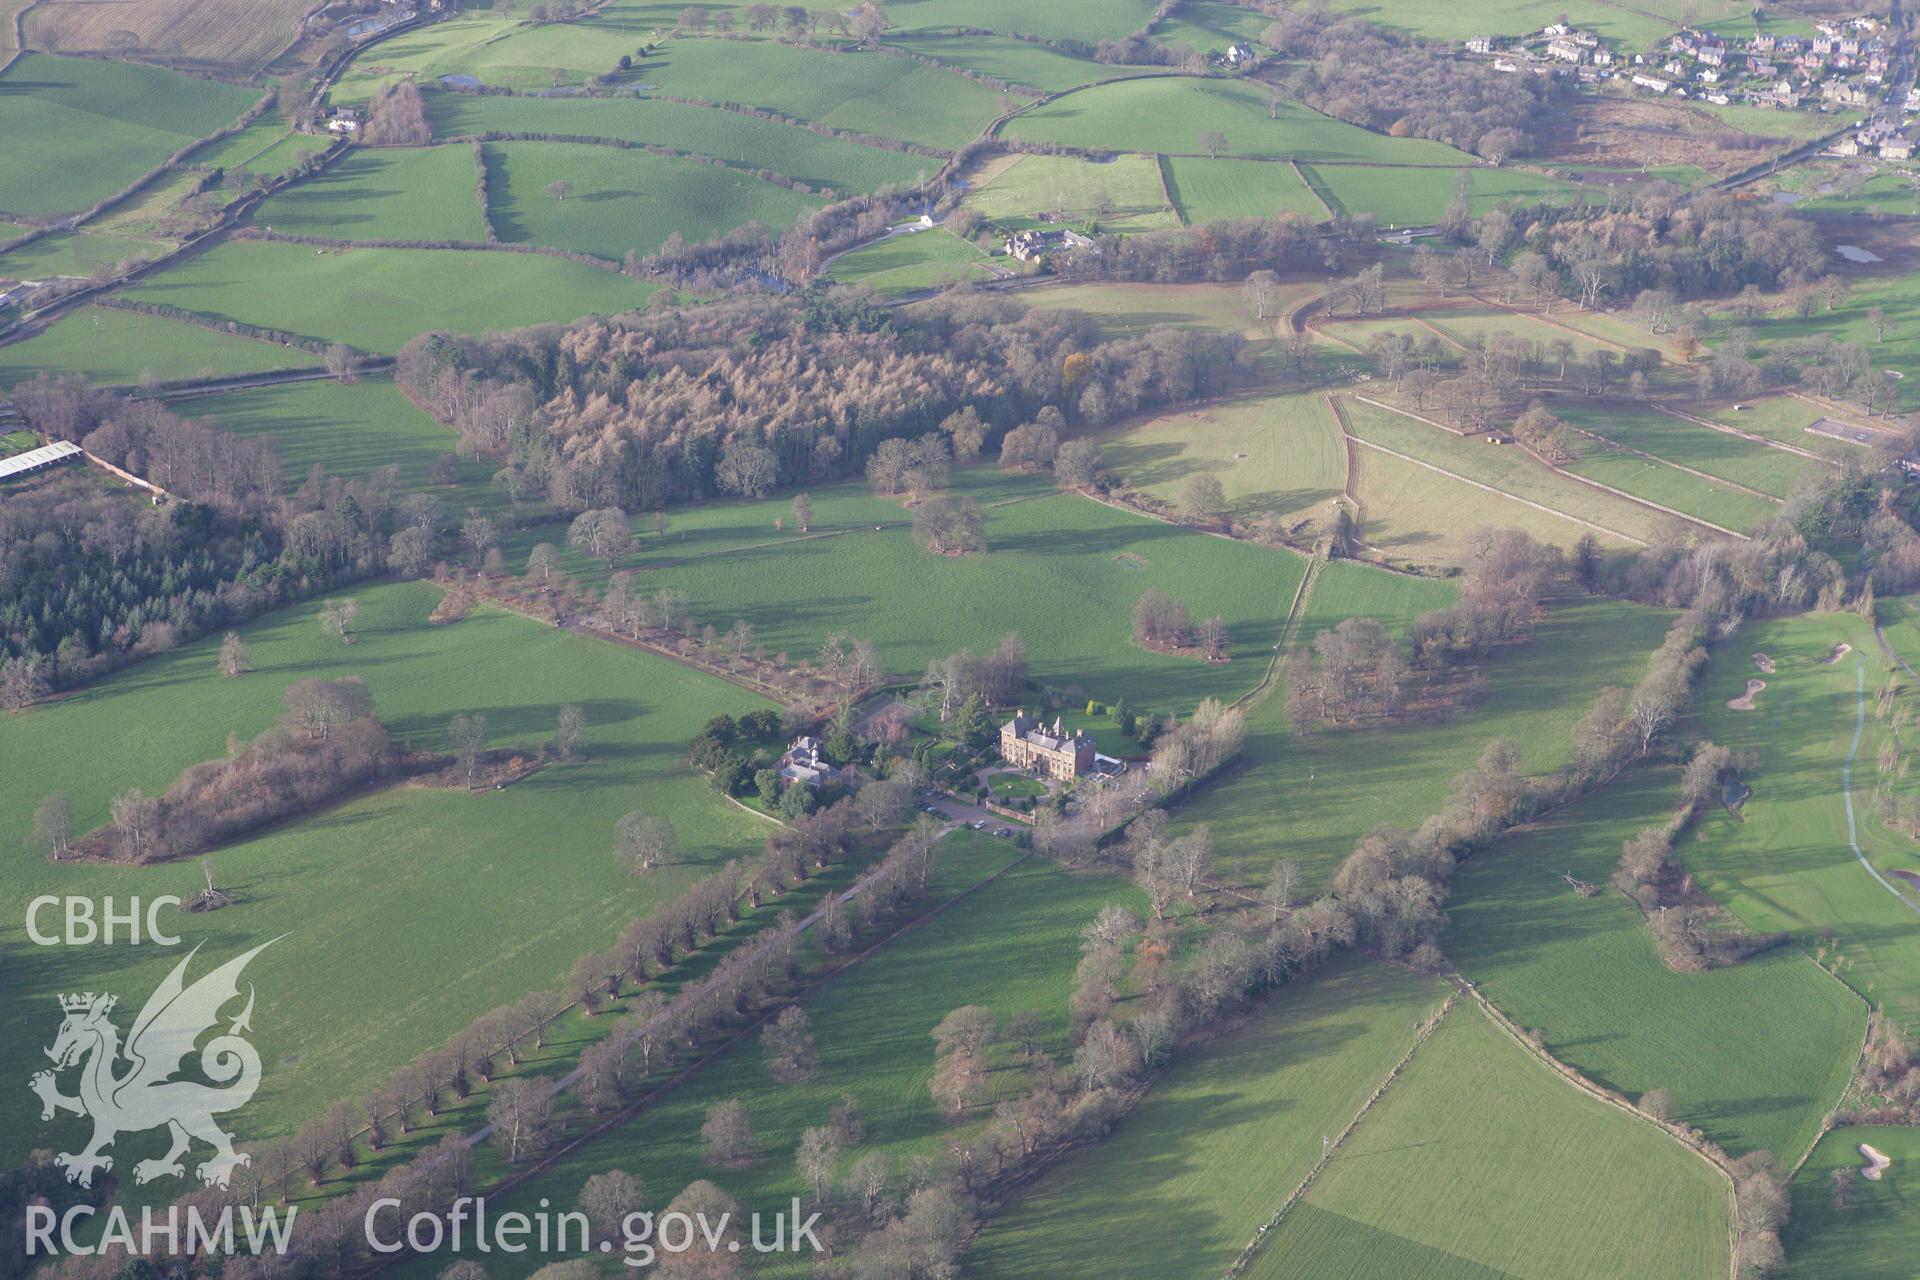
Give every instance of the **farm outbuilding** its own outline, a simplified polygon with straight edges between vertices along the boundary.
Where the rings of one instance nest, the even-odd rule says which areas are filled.
[[[0,461],[0,481],[9,480],[83,457],[83,451],[76,445],[70,442],[60,441],[34,449]]]

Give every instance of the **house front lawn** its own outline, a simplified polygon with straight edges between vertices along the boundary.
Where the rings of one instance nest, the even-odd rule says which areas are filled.
[[[1048,789],[1044,783],[1023,773],[1009,771],[990,775],[987,780],[993,798],[997,801],[1046,796]]]

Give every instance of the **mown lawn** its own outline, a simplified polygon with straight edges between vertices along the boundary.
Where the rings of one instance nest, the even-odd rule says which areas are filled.
[[[1678,800],[1678,769],[1648,768],[1467,860],[1455,878],[1445,949],[1493,1003],[1522,1025],[1539,1030],[1549,1050],[1591,1078],[1635,1097],[1658,1087],[1674,1095],[1676,1117],[1736,1154],[1758,1149],[1772,1150],[1789,1166],[1806,1152],[1849,1078],[1866,1020],[1866,1006],[1796,948],[1777,949],[1739,965],[1697,974],[1676,973],[1660,961],[1640,908],[1608,885],[1622,844],[1642,828],[1664,823]],[[1564,873],[1603,887],[1599,895],[1583,899],[1561,878]]]
[[[540,323],[566,322],[590,314],[613,314],[639,307],[658,286],[551,256],[480,251],[367,248],[339,249],[275,242],[231,241],[138,285],[129,296],[179,307],[218,321],[233,320],[348,344],[364,351],[393,352],[412,338],[433,329],[477,332]]]
[[[1051,1171],[992,1219],[967,1256],[967,1274],[995,1280],[1047,1280],[1062,1276],[1139,1277],[1219,1275],[1320,1157],[1322,1137],[1344,1126],[1414,1041],[1419,1024],[1439,1007],[1444,989],[1432,980],[1355,958],[1280,992],[1251,1014],[1242,1026],[1190,1052],[1172,1067],[1111,1138]]]
[[[1660,1130],[1583,1093],[1534,1058],[1470,1002],[1461,1002],[1449,1015],[1273,1234],[1247,1275],[1267,1280],[1300,1275],[1340,1278],[1417,1275],[1555,1280],[1617,1276],[1695,1278],[1725,1274],[1728,1264],[1730,1190],[1724,1175]]]
[[[440,241],[484,243],[487,233],[476,191],[480,179],[472,149],[464,145],[432,147],[357,150],[320,173],[287,188],[262,204],[254,216],[256,223],[277,232],[341,240]]]
[[[151,376],[162,380],[204,376],[217,376],[317,366],[319,358],[301,349],[221,333],[186,321],[106,307],[87,306],[59,317],[41,335],[0,348],[0,387],[26,381],[44,370],[77,373],[98,384],[132,386]]]
[[[132,63],[26,53],[0,74],[0,134],[9,140],[0,151],[0,212],[43,215],[82,210],[119,190],[193,140],[233,123],[260,98],[257,91]]]
[[[1838,1129],[1826,1135],[1793,1180],[1793,1215],[1784,1241],[1789,1266],[1781,1274],[1806,1280],[1846,1277],[1850,1280],[1907,1280],[1914,1271],[1913,1243],[1920,1230],[1920,1129],[1860,1126]],[[1868,1162],[1857,1148],[1864,1142],[1894,1161],[1878,1182],[1855,1176],[1855,1206],[1848,1212],[1837,1211],[1832,1203],[1833,1172],[1841,1167],[1863,1170]]]
[[[1869,448],[1849,441],[1811,432],[1805,429],[1826,415],[1815,405],[1792,396],[1778,395],[1751,401],[1704,406],[1695,411],[1699,416],[1806,450],[1835,461],[1865,461]]]
[[[1362,507],[1358,535],[1365,548],[1392,561],[1429,570],[1461,566],[1471,553],[1469,538],[1475,529],[1484,527],[1515,528],[1541,541],[1568,549],[1587,532],[1594,532],[1604,547],[1617,548],[1632,545],[1628,540],[1525,504],[1519,499],[1486,490],[1412,462],[1356,444],[1355,455],[1355,492]]]
[[[1474,163],[1464,153],[1441,144],[1415,139],[1393,139],[1322,115],[1296,103],[1283,103],[1275,117],[1259,87],[1236,80],[1181,77],[1126,80],[1077,90],[1017,115],[1003,129],[1008,138],[1085,148],[1190,155],[1208,154],[1199,134],[1212,130],[1226,134],[1226,155],[1461,165]]]
[[[1719,648],[1704,675],[1689,731],[1756,757],[1757,765],[1742,777],[1754,788],[1738,822],[1723,813],[1712,813],[1679,856],[1713,894],[1757,930],[1787,929],[1809,951],[1824,952],[1847,983],[1907,1022],[1920,1016],[1920,907],[1920,892],[1905,884],[1900,899],[1874,879],[1850,848],[1841,774],[1854,738],[1864,688],[1868,709],[1850,776],[1860,849],[1878,870],[1920,870],[1915,841],[1885,828],[1874,811],[1875,759],[1883,732],[1871,704],[1890,673],[1865,622],[1851,614],[1809,614],[1749,625]],[[1751,653],[1766,652],[1777,666],[1751,712],[1734,711],[1724,705],[1755,674]],[[1823,661],[1838,642],[1853,650],[1831,666]]]
[[[314,602],[277,612],[241,628],[256,670],[235,680],[218,674],[218,635],[147,661],[74,695],[0,721],[0,810],[24,817],[51,791],[70,792],[77,830],[107,821],[109,798],[131,786],[158,795],[186,765],[225,754],[229,734],[255,735],[276,719],[285,686],[305,677],[364,676],[382,721],[405,743],[445,751],[448,719],[460,711],[485,714],[493,743],[539,744],[552,732],[561,703],[585,708],[590,749],[583,762],[549,768],[503,791],[474,794],[415,787],[381,790],[214,853],[217,877],[240,901],[214,915],[172,916],[168,926],[218,960],[285,934],[248,969],[259,993],[253,1024],[267,1071],[260,1093],[239,1119],[243,1141],[290,1131],[337,1099],[365,1091],[485,1010],[561,980],[581,953],[608,944],[629,917],[672,895],[728,858],[754,853],[765,836],[765,822],[726,804],[682,764],[682,746],[710,716],[766,705],[744,691],[676,664],[486,609],[447,627],[427,623],[439,592],[413,583],[361,588],[357,643],[346,647],[322,634]],[[0,1045],[0,1067],[24,1080],[52,1030],[55,992],[104,988],[135,1002],[183,954],[157,947],[31,947],[17,916],[0,928],[0,1018],[24,1032]],[[200,864],[55,866],[14,844],[0,861],[0,886],[22,904],[39,894],[181,896],[201,884]],[[611,851],[611,828],[620,815],[637,807],[672,819],[686,862],[638,880]],[[0,1097],[0,1148],[15,1163],[38,1145],[70,1150],[78,1124],[41,1125],[24,1088]]]
[[[1646,453],[1784,499],[1800,475],[1820,465],[1812,460],[1665,414],[1619,406],[1590,410],[1566,403],[1555,407],[1558,415],[1577,426]],[[1754,434],[1764,434],[1751,425],[1752,413],[1737,414],[1739,427]],[[1808,440],[1817,438],[1801,433]]]
[[[649,255],[676,232],[689,244],[698,244],[756,221],[778,236],[804,212],[820,207],[821,201],[727,167],[653,155],[643,151],[581,144],[523,142],[486,145],[490,209],[496,232],[504,243],[554,246],[617,261],[629,252]],[[562,198],[548,191],[557,182],[571,188]]]
[[[733,112],[661,100],[626,98],[544,98],[440,93],[429,97],[429,115],[440,138],[489,133],[534,133],[615,140],[660,146],[721,160],[752,170],[768,170],[816,187],[830,187],[844,192],[873,190],[883,185],[912,182],[939,167],[931,158],[883,148],[864,146],[790,125]]]
[[[1695,517],[1735,533],[1744,533],[1776,515],[1780,504],[1691,474],[1652,459],[1588,442],[1590,451],[1576,461],[1566,464],[1563,469],[1689,516]]]
[[[1459,437],[1406,416],[1349,398],[1342,403],[1351,431],[1358,438],[1542,506],[1569,519],[1555,542],[1568,546],[1588,529],[1580,520],[1601,526],[1599,537],[1609,532],[1650,540],[1661,523],[1670,517],[1582,484],[1553,470],[1517,449],[1489,444],[1477,436]],[[1367,469],[1375,463],[1370,451],[1362,451],[1362,498],[1366,513],[1362,537],[1376,543],[1376,523],[1383,522],[1416,555],[1424,539],[1467,532],[1475,526],[1516,524],[1505,509],[1495,516],[1485,509],[1486,497],[1446,505],[1441,511],[1419,512],[1396,503],[1376,501],[1364,485]],[[1420,528],[1422,516],[1440,516],[1445,523],[1433,529]],[[1446,483],[1446,477],[1424,472],[1435,481]]]

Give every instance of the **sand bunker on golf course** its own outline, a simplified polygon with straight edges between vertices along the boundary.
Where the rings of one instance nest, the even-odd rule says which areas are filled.
[[[1752,659],[1757,669],[1766,674],[1774,674],[1776,669],[1774,661],[1767,655],[1763,653],[1756,653],[1752,655]]]
[[[1851,645],[1843,642],[1834,646],[1827,657],[1822,660],[1822,665],[1832,665],[1838,663],[1847,653],[1851,652]]]
[[[1860,1153],[1869,1162],[1867,1167],[1862,1170],[1862,1175],[1868,1180],[1881,1181],[1885,1170],[1891,1165],[1891,1159],[1869,1144],[1861,1143],[1858,1148]]]
[[[1756,679],[1749,679],[1746,683],[1746,692],[1741,696],[1727,701],[1726,705],[1731,709],[1746,711],[1755,709],[1753,698],[1766,687],[1766,682]]]

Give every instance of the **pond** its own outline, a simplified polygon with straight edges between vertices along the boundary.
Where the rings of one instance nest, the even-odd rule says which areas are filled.
[[[1884,261],[1880,255],[1859,246],[1842,244],[1835,247],[1835,252],[1849,262],[1864,264]]]

